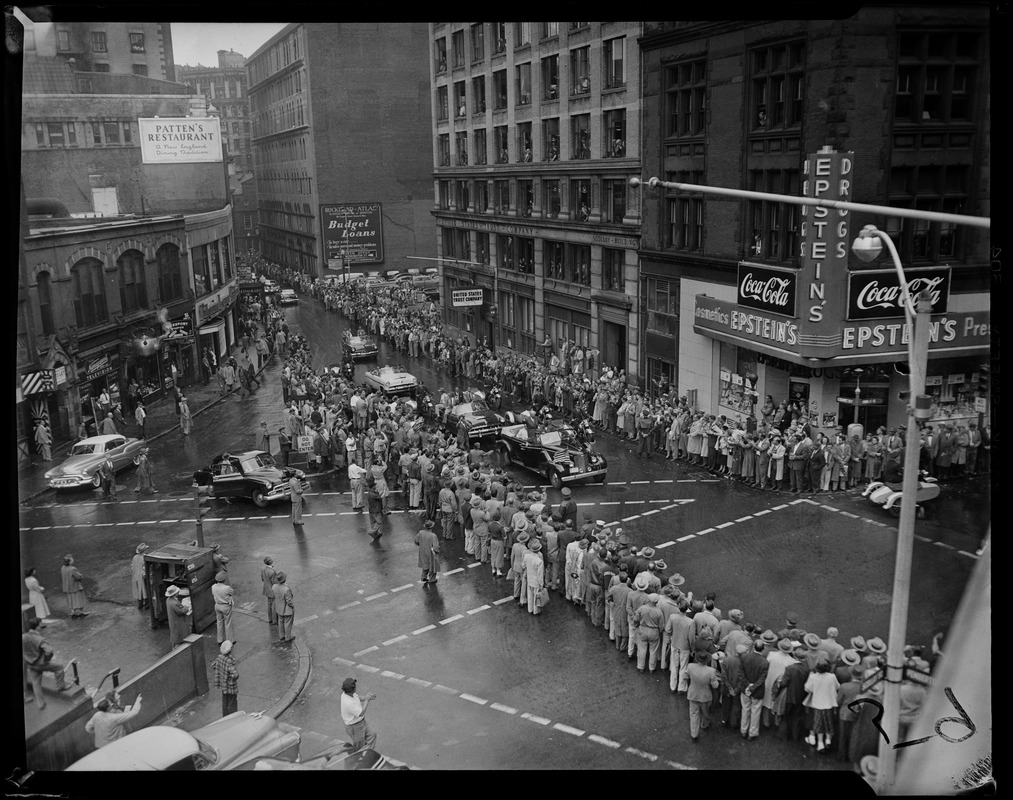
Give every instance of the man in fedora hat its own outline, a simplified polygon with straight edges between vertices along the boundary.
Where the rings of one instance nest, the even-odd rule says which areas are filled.
[[[137,485],[135,489],[135,493],[139,493],[143,490],[153,494],[158,493],[152,482],[151,465],[148,455],[150,449],[146,446],[141,448],[139,454],[134,458],[134,462],[137,466]]]
[[[215,688],[222,690],[222,716],[225,717],[238,711],[238,669],[232,653],[233,642],[226,640],[220,644],[220,652],[212,666]]]
[[[749,651],[751,645],[744,643],[738,643],[730,655],[726,653],[720,660],[721,689],[720,694],[721,726],[739,729],[741,714],[741,704],[739,697],[743,687],[743,680],[741,657]]]
[[[527,596],[522,594],[524,586],[524,560],[527,549],[527,543],[530,539],[526,519],[521,526],[515,526],[515,530],[519,530],[511,550],[510,563],[510,569],[513,574],[513,596],[521,607],[526,606]]]
[[[227,583],[228,577],[227,573],[222,570],[215,574],[215,583],[211,586],[216,617],[217,639],[219,645],[226,640],[235,642],[232,625],[232,615],[234,600],[234,588]]]
[[[868,654],[862,658],[862,665],[865,670],[879,668],[884,662],[884,657],[887,651],[887,645],[880,637],[873,637],[867,642]]]
[[[761,711],[767,673],[769,669],[769,664],[764,654],[765,648],[763,641],[759,640],[754,643],[753,649],[742,657],[742,666],[745,685],[740,696],[742,715],[740,726],[740,734],[743,739],[754,740],[759,737]]]
[[[429,461],[424,468],[422,480],[422,486],[423,504],[425,511],[425,519],[434,521],[437,519],[439,494],[441,490],[441,481],[437,472],[435,462]]]
[[[541,609],[538,600],[538,595],[544,584],[544,562],[540,553],[542,546],[541,542],[536,539],[530,543],[530,546],[522,558],[523,581],[526,592],[526,604],[530,614],[541,614]]]
[[[810,673],[805,662],[806,650],[802,645],[792,651],[793,663],[788,665],[773,688],[774,692],[782,694],[784,736],[789,741],[801,740],[805,713],[804,701],[807,695],[805,685]]]
[[[279,570],[275,577],[275,584],[273,588],[275,600],[275,609],[278,615],[279,641],[284,642],[290,641],[294,638],[292,634],[292,628],[294,617],[294,604],[293,591],[287,584],[287,576],[285,572]]]
[[[183,644],[185,639],[191,632],[192,627],[190,617],[193,611],[183,604],[179,596],[179,587],[170,584],[165,591],[166,607],[170,636],[170,643],[172,650]]]
[[[849,648],[842,651],[838,660],[838,665],[835,669],[835,675],[841,685],[850,680],[852,668],[861,666],[861,657],[856,650]]]
[[[418,565],[422,571],[422,581],[424,585],[437,582],[437,575],[439,568],[439,548],[438,539],[433,530],[435,523],[431,520],[426,520],[424,528],[418,531],[415,537],[415,543],[419,547],[418,558]]]
[[[572,492],[569,486],[564,486],[561,490],[563,500],[558,508],[562,514],[564,521],[568,519],[572,521],[575,530],[579,525],[578,520],[579,511],[576,503],[572,498]]]
[[[601,627],[604,622],[605,598],[604,593],[606,588],[603,576],[607,566],[604,549],[600,549],[591,560],[588,572],[588,583],[585,598],[587,612],[593,627]]]
[[[626,603],[631,589],[628,575],[624,572],[620,572],[617,581],[606,591],[606,605],[610,618],[610,633],[618,651],[624,652],[628,649],[630,632],[628,618],[626,612]]]
[[[632,588],[626,599],[626,610],[630,634],[627,655],[630,660],[636,657],[638,638],[636,614],[640,607],[647,603],[648,593],[648,583],[646,575],[639,575],[632,583]]]
[[[564,595],[566,599],[578,604],[580,600],[576,596],[578,588],[578,577],[584,552],[586,551],[587,543],[583,538],[576,538],[576,532],[573,533],[574,538],[568,540],[565,551],[564,574]],[[570,534],[566,530],[568,538]]]
[[[786,623],[784,628],[777,632],[777,638],[789,638],[791,630],[798,627],[799,616],[797,612],[789,611],[786,615]]]
[[[697,744],[701,728],[705,729],[709,727],[710,710],[713,700],[713,690],[719,687],[720,681],[717,671],[710,664],[711,658],[709,653],[703,652],[697,652],[693,662],[688,665],[687,670],[689,682],[687,696],[689,704],[689,716],[691,740]]]
[[[149,603],[147,583],[144,576],[145,568],[144,553],[149,547],[143,543],[137,546],[135,553],[131,561],[131,579],[133,596],[137,603],[138,611],[149,607]]]
[[[261,570],[260,576],[262,581],[262,593],[267,599],[267,616],[269,625],[276,625],[278,621],[276,612],[274,606],[274,597],[273,588],[275,581],[276,571],[273,565],[273,560],[271,556],[265,556],[263,560],[264,565]]]
[[[656,592],[648,592],[645,603],[634,611],[634,626],[637,632],[637,665],[638,671],[643,672],[649,656],[648,670],[652,673],[656,671],[660,651],[661,635],[665,625],[664,613],[658,608],[659,596]]]
[[[684,603],[680,603],[680,609],[678,613],[673,613],[667,620],[664,633],[663,646],[671,649],[668,655],[670,659],[670,679],[669,684],[671,692],[686,692],[688,685],[688,676],[686,672],[695,635],[694,621],[684,612]],[[672,583],[683,576],[673,575],[669,580],[670,584],[677,587],[678,583]]]
[[[764,728],[774,727],[777,731],[784,709],[783,699],[779,698],[773,690],[775,682],[794,661],[792,655],[793,647],[790,641],[786,639],[780,639],[775,650],[767,655],[769,666],[767,677],[765,683],[765,693],[762,702],[762,710],[761,717]]]
[[[838,759],[842,761],[848,761],[848,748],[851,731],[857,715],[855,711],[849,708],[849,704],[857,698],[861,690],[863,671],[860,666],[853,666],[848,668],[848,679],[840,684],[837,696],[838,707],[837,754]]]

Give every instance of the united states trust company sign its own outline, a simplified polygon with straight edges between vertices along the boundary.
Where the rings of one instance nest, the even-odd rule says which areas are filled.
[[[794,270],[782,270],[740,261],[738,268],[738,305],[749,308],[790,317],[794,317],[796,313],[796,276]]]

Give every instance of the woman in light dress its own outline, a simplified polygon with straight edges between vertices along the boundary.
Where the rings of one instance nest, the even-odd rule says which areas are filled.
[[[33,566],[25,571],[25,584],[28,589],[28,602],[34,606],[37,618],[41,621],[45,621],[50,615],[50,611],[44,595],[45,589],[40,585],[36,575],[36,570]]]

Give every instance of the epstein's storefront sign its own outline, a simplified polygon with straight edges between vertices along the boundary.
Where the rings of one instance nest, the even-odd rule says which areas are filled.
[[[790,317],[795,317],[796,297],[796,278],[794,270],[781,270],[741,261],[738,266],[738,304],[744,307]]]
[[[215,118],[138,118],[141,143],[142,162],[146,164],[168,164],[214,162],[222,162],[223,154],[219,120]]]
[[[851,321],[884,318],[901,318],[905,316],[899,277],[895,270],[866,272],[852,272],[849,277],[848,308],[847,319]],[[932,301],[932,315],[947,313],[951,272],[949,267],[940,268],[904,270],[908,281],[908,290],[913,300],[922,291],[928,291]]]
[[[320,211],[324,258],[329,265],[343,258],[343,264],[376,263],[383,262],[382,207],[380,203],[321,204]]]
[[[961,351],[979,351],[990,346],[990,311],[934,315],[929,325],[929,352],[942,350]],[[905,321],[871,324],[843,325],[843,354],[848,355],[856,354],[906,356],[910,329]]]
[[[201,326],[210,318],[229,306],[239,294],[237,279],[234,278],[228,283],[214,292],[199,299],[196,306],[196,323]]]
[[[744,346],[754,348],[758,345],[769,345],[782,351],[797,346],[799,329],[794,320],[778,319],[762,313],[756,313],[741,309],[738,305],[720,300],[702,294],[696,296],[696,303],[694,313],[694,330],[704,334],[714,332],[727,335],[736,339]]]

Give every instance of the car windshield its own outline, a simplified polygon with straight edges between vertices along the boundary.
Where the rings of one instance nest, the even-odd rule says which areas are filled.
[[[467,414],[480,412],[490,410],[484,401],[476,400],[472,401],[458,406],[458,410],[457,413],[462,414]]]
[[[80,443],[73,446],[71,453],[71,455],[86,455],[95,453],[95,445],[91,443]]]
[[[273,458],[265,453],[261,454],[245,457],[240,462],[243,472],[247,472],[257,470],[262,468],[275,466],[275,462]]]

